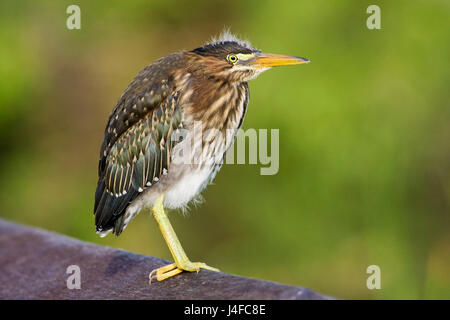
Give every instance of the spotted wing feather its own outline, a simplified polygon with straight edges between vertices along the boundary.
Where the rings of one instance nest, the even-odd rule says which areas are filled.
[[[119,235],[123,228],[123,216],[129,204],[145,189],[158,182],[161,176],[169,170],[171,151],[176,142],[171,142],[171,133],[182,126],[182,109],[178,104],[178,98],[177,89],[170,72],[179,62],[176,56],[170,57],[169,61],[158,61],[143,70],[132,82],[119,100],[110,117],[105,132],[105,137],[101,149],[99,165],[99,179],[95,196],[94,212],[97,231],[105,231],[112,229],[115,234]]]

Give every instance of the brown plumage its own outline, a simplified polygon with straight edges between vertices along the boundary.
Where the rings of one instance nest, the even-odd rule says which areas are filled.
[[[103,235],[111,231],[119,235],[133,217],[145,207],[151,207],[159,196],[164,194],[164,208],[183,208],[210,183],[222,165],[225,153],[232,143],[236,133],[242,124],[249,99],[248,81],[269,68],[278,64],[273,64],[274,55],[266,55],[237,39],[228,37],[196,49],[175,53],[158,60],[141,71],[130,84],[118,101],[109,118],[100,152],[98,172],[99,178],[96,192],[94,209],[96,230]],[[194,128],[196,124],[201,124],[203,132],[211,128],[221,134],[208,139],[196,137]],[[285,64],[296,64],[306,62],[304,58],[282,56]],[[189,142],[192,146],[193,153],[181,162],[181,155]]]

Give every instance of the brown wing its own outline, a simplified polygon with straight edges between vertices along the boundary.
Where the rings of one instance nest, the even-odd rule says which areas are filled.
[[[95,196],[94,212],[97,231],[105,231],[113,228],[113,232],[118,235],[123,229],[123,214],[130,203],[146,188],[157,182],[163,173],[170,168],[170,151],[174,144],[170,142],[170,133],[182,126],[182,110],[178,104],[177,87],[173,80],[173,72],[177,65],[183,63],[178,55],[172,55],[158,61],[141,71],[131,83],[119,100],[110,117],[105,132],[105,136],[101,149],[98,173],[99,179]]]

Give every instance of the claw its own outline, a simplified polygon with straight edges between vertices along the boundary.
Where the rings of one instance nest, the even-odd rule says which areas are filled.
[[[205,269],[218,272],[219,269],[206,265],[205,263],[197,262],[194,263],[190,261],[186,261],[178,265],[174,263],[152,270],[149,275],[149,285],[155,279],[158,281],[162,281],[183,272],[183,271],[194,272],[194,271],[198,273],[201,269]]]

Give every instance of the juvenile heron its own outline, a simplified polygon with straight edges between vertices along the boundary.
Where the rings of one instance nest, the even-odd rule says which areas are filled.
[[[102,237],[111,231],[119,236],[133,217],[143,209],[150,208],[174,259],[174,263],[153,270],[148,278],[161,281],[185,271],[197,271],[201,269],[218,270],[200,262],[191,262],[184,251],[163,208],[174,209],[183,208],[201,192],[213,179],[222,166],[224,157],[244,119],[249,99],[248,81],[255,78],[262,72],[276,66],[291,65],[307,63],[307,59],[298,57],[263,53],[226,32],[221,38],[191,51],[184,51],[168,55],[143,69],[132,81],[118,101],[108,120],[101,149],[98,172],[99,178],[95,196],[94,210],[96,230]],[[196,126],[200,126],[203,133],[199,135]]]

